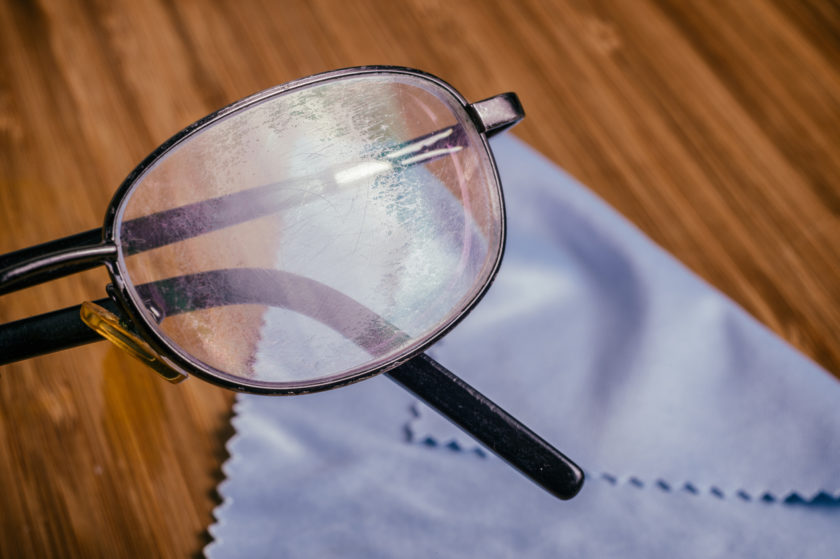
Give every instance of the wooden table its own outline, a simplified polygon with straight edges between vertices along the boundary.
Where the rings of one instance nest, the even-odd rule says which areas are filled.
[[[517,90],[529,115],[515,133],[576,176],[682,261],[832,373],[840,375],[840,8],[833,2],[633,0],[617,1],[378,1],[224,2],[5,0],[0,11],[0,254],[100,225],[111,193],[138,161],[175,131],[221,106],[269,86],[331,68],[375,63],[414,66],[441,76],[474,100],[502,91]],[[205,543],[230,428],[232,394],[194,380],[172,387],[105,342],[0,368],[0,557],[86,556],[181,556],[198,554]],[[101,297],[108,277],[99,269],[0,298],[0,322]]]

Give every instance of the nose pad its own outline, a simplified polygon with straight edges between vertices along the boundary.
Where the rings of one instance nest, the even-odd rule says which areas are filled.
[[[151,368],[166,380],[172,383],[179,383],[188,378],[187,374],[163,357],[157,354],[146,342],[122,324],[118,317],[109,311],[94,303],[87,301],[82,303],[80,313],[82,321],[97,333]]]

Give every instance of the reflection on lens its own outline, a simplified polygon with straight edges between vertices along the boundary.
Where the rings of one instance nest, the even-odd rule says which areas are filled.
[[[280,93],[241,109],[186,137],[140,175],[122,206],[117,228],[123,268],[136,302],[148,311],[148,321],[164,316],[156,328],[178,351],[243,382],[295,384],[352,377],[412,352],[449,326],[483,289],[495,270],[503,241],[501,195],[485,148],[458,99],[428,79],[399,73],[377,73],[324,81]]]

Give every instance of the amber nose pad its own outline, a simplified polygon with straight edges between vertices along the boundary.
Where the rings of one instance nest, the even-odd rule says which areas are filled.
[[[151,368],[170,383],[179,383],[186,379],[188,375],[166,359],[158,354],[142,339],[121,323],[118,317],[109,311],[94,303],[87,301],[81,304],[80,316],[83,322],[97,333]]]

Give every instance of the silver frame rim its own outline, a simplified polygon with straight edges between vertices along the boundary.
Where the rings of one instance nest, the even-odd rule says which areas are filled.
[[[488,142],[484,126],[465,98],[445,81],[428,73],[404,67],[388,66],[363,66],[326,72],[285,83],[262,91],[235,102],[212,113],[179,131],[151,153],[130,173],[117,190],[107,209],[103,229],[103,242],[116,246],[119,250],[105,262],[112,282],[114,297],[138,331],[158,353],[185,371],[206,381],[233,390],[260,394],[283,395],[301,394],[331,389],[351,384],[390,370],[420,354],[454,328],[475,306],[483,297],[496,277],[503,257],[506,240],[506,215],[503,191],[496,162]],[[224,117],[279,94],[325,81],[369,74],[403,74],[427,80],[450,94],[460,105],[475,128],[490,164],[500,207],[500,242],[488,277],[472,298],[442,326],[412,345],[385,364],[367,368],[355,373],[300,382],[282,382],[250,381],[227,373],[197,360],[164,335],[143,310],[139,297],[128,280],[116,228],[130,194],[146,170],[176,146],[194,134]]]

